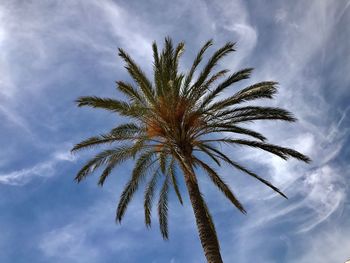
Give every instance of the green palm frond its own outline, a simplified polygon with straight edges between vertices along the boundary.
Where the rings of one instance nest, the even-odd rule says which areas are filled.
[[[274,94],[278,91],[277,90],[276,86],[277,82],[273,82],[269,81],[271,82],[261,82],[248,87],[236,93],[232,96],[217,102],[209,106],[210,107],[206,109],[206,111],[221,110],[224,108],[237,104],[248,101],[253,100],[265,98],[272,99]]]
[[[85,178],[88,175],[92,173],[98,168],[102,165],[106,163],[110,155],[115,151],[111,150],[106,150],[98,154],[93,158],[86,163],[78,172],[75,178],[75,181],[79,182]]]
[[[120,223],[124,215],[127,207],[137,189],[140,182],[143,177],[145,176],[148,169],[154,162],[153,161],[153,157],[156,153],[153,151],[148,151],[141,155],[138,160],[137,160],[134,168],[132,173],[132,177],[129,181],[125,187],[123,192],[122,192],[118,206],[116,216],[116,218]]]
[[[199,164],[205,171],[207,173],[211,180],[226,197],[230,200],[233,205],[243,213],[246,214],[246,211],[243,206],[234,195],[229,187],[211,167],[202,161],[197,158],[195,158],[195,163]]]
[[[203,86],[208,90],[211,85],[221,78],[225,76],[229,71],[230,70],[225,69],[223,70],[221,70],[212,75],[207,81],[203,83]]]
[[[228,42],[221,48],[216,51],[208,61],[199,75],[198,79],[197,80],[193,85],[191,88],[190,92],[195,94],[198,90],[196,89],[201,86],[205,81],[208,77],[212,69],[216,66],[218,61],[231,52],[235,51],[234,48],[235,43],[229,42]]]
[[[131,105],[127,103],[126,102],[108,98],[102,98],[94,96],[84,96],[86,97],[81,97],[76,100],[77,106],[79,107],[86,106],[95,108],[99,108],[119,113],[123,115],[129,111],[131,107]]]
[[[150,227],[151,225],[151,214],[153,201],[155,188],[158,178],[159,180],[160,175],[158,169],[154,172],[154,173],[151,179],[147,185],[144,195],[144,205],[145,219],[145,223],[147,227]]]
[[[227,88],[231,86],[233,84],[242,80],[247,79],[249,78],[251,73],[253,69],[252,68],[249,68],[238,71],[230,76],[223,82],[219,85],[211,92],[205,97],[200,108],[202,108],[208,104],[218,95]]]
[[[184,84],[183,92],[183,96],[185,96],[186,98],[189,88],[189,86],[192,80],[194,74],[198,66],[202,60],[205,52],[211,45],[212,47],[213,42],[214,41],[210,40],[206,42],[200,50],[195,59],[189,72],[186,76]]]
[[[221,166],[220,160],[218,160],[218,158],[214,155],[216,154],[211,153],[210,150],[205,147],[205,145],[200,144],[202,143],[197,143],[196,146],[199,149],[193,149],[201,152],[202,152],[209,156],[218,166]]]
[[[85,178],[88,175],[92,173],[97,169],[103,165],[108,164],[112,161],[116,164],[121,162],[127,159],[132,157],[135,153],[136,152],[142,148],[142,145],[121,145],[123,146],[116,147],[112,149],[108,149],[103,151],[87,162],[77,174],[75,178],[76,181],[79,182]]]
[[[153,67],[154,75],[154,79],[156,94],[160,94],[160,90],[161,90],[163,84],[162,73],[162,67],[160,63],[160,61],[158,49],[156,42],[153,42],[152,44],[153,56],[153,60],[154,62]]]
[[[110,156],[106,167],[103,172],[99,178],[98,185],[103,186],[104,183],[106,179],[110,174],[111,172],[115,167],[128,159],[132,158],[140,151],[144,148],[144,145],[142,141],[139,141],[132,146],[128,148],[120,148],[121,150],[120,151],[116,151],[111,155]]]
[[[98,136],[91,137],[77,144],[73,147],[71,151],[74,152],[87,148],[93,147],[97,145],[116,142],[117,141],[128,140],[137,139],[136,135],[139,135],[142,130],[140,127],[133,123],[126,123],[128,124],[123,124],[118,126],[110,131],[109,133],[100,135]]]
[[[227,138],[227,139],[205,140],[203,141],[218,142],[222,142],[230,144],[243,145],[255,148],[258,148],[271,153],[278,156],[283,159],[287,160],[288,158],[292,157],[301,161],[308,163],[312,160],[311,159],[305,155],[302,154],[292,149],[271,144],[256,141],[252,141],[240,139],[231,139]]]
[[[105,134],[103,135],[102,135],[91,137],[77,144],[72,148],[71,152],[75,152],[79,150],[96,146],[102,144],[115,142],[115,140],[116,140],[114,136],[110,134]]]
[[[240,107],[233,109],[223,111],[211,116],[210,120],[218,120],[222,122],[227,122],[234,123],[250,121],[257,120],[265,120],[269,119],[274,120],[281,120],[291,122],[297,121],[293,114],[288,111],[281,108],[271,107],[261,107],[257,106],[253,107],[249,106],[247,107]]]
[[[169,186],[168,177],[165,177],[165,179],[162,188],[160,192],[158,204],[158,209],[159,223],[160,229],[163,239],[168,239],[168,192]]]
[[[180,57],[181,57],[185,50],[185,44],[184,42],[180,42],[177,46],[174,53],[174,61],[173,65],[174,69],[174,76],[172,77],[176,78],[178,74],[177,69],[178,69],[179,61]]]
[[[115,99],[103,98],[92,96],[88,96],[86,97],[81,97],[76,100],[78,107],[81,107],[86,106],[94,108],[98,108],[117,113],[122,116],[134,118],[139,118],[145,114],[149,108],[146,108],[140,104],[134,103],[130,104],[123,101],[120,101]]]
[[[202,97],[205,92],[210,90],[211,86],[214,83],[219,79],[225,76],[229,71],[230,70],[223,69],[225,70],[221,70],[212,75],[208,80],[207,79],[199,89],[198,87],[198,92],[195,92],[198,94],[193,93],[191,98],[193,101],[197,101],[198,100]]]
[[[264,179],[252,172],[235,162],[233,161],[226,155],[220,151],[213,147],[206,145],[207,149],[208,148],[215,153],[217,157],[221,159],[227,163],[231,165],[235,168],[253,177],[269,187],[287,199],[288,199],[286,195],[279,190],[278,188],[273,185],[268,181]]]
[[[223,123],[224,122],[218,122],[206,126],[204,131],[199,131],[199,134],[196,135],[196,137],[199,137],[206,134],[220,133],[225,132],[232,133],[241,134],[253,137],[262,141],[266,141],[266,137],[259,133],[249,129],[240,127],[235,125]]]
[[[145,105],[147,104],[146,100],[143,95],[139,93],[137,89],[131,84],[122,81],[118,81],[116,82],[117,86],[117,89],[120,91],[130,99],[130,101],[135,102],[142,103],[140,104]]]
[[[133,78],[140,88],[144,95],[150,103],[154,103],[155,98],[154,97],[154,92],[151,81],[146,77],[144,73],[140,68],[130,57],[123,49],[119,48],[119,53],[118,55],[126,62],[126,66],[125,67],[129,73],[132,78]]]
[[[176,171],[175,159],[173,157],[170,163],[168,172],[170,177],[171,177],[171,181],[175,192],[178,199],[181,205],[183,205],[183,202],[179,187],[178,185]]]
[[[159,153],[159,162],[160,168],[162,173],[165,174],[166,170],[167,160],[167,150],[164,146],[163,148]]]

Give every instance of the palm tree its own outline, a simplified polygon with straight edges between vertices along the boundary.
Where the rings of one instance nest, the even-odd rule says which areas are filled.
[[[228,54],[234,51],[234,43],[229,42],[215,52],[202,68],[197,77],[194,76],[206,50],[213,44],[211,39],[199,51],[189,71],[185,74],[179,72],[178,66],[180,57],[184,50],[184,42],[174,47],[170,38],[166,38],[163,50],[159,53],[156,43],[152,44],[154,61],[153,70],[153,83],[129,55],[123,50],[119,48],[119,55],[125,62],[125,67],[135,83],[129,83],[122,81],[117,81],[117,89],[126,97],[128,101],[91,96],[81,97],[76,100],[78,107],[86,106],[107,110],[127,118],[130,122],[118,126],[105,134],[89,138],[75,145],[72,151],[108,144],[110,148],[100,152],[85,164],[74,179],[79,182],[100,167],[104,168],[97,184],[102,185],[115,167],[130,158],[136,160],[131,177],[121,194],[116,213],[116,221],[121,221],[132,198],[143,180],[147,180],[144,195],[145,226],[151,227],[151,215],[153,199],[157,186],[159,186],[158,212],[160,229],[163,239],[168,239],[168,196],[169,188],[173,188],[180,203],[183,203],[178,182],[178,171],[182,172],[194,213],[201,243],[208,263],[222,262],[219,243],[212,218],[197,182],[198,169],[203,170],[229,201],[243,213],[247,212],[229,187],[211,166],[202,157],[206,156],[219,166],[223,162],[260,181],[282,196],[287,198],[278,188],[232,159],[217,148],[217,144],[240,145],[261,149],[285,159],[292,157],[305,162],[311,161],[308,157],[292,149],[267,143],[263,135],[250,129],[239,126],[239,124],[260,120],[280,120],[292,122],[296,120],[290,112],[280,108],[257,106],[241,106],[242,103],[258,99],[272,99],[277,90],[277,83],[270,81],[260,82],[245,88],[223,99],[216,98],[234,84],[249,77],[253,69],[247,68],[226,76],[229,71],[225,69],[212,73],[218,62]],[[242,138],[228,136],[231,135],[245,136]]]

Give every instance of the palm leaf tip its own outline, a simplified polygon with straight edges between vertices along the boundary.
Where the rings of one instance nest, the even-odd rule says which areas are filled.
[[[85,100],[86,96],[83,96],[78,98],[74,101],[77,106],[80,107],[87,105],[86,98]]]
[[[76,176],[75,176],[74,180],[76,183],[80,183],[82,181],[82,177]]]
[[[99,106],[100,105],[106,104],[112,99],[105,99],[95,96],[82,96],[75,100],[75,102],[78,107],[87,106],[93,107],[95,108]]]
[[[262,142],[245,140],[241,139],[224,139],[222,140],[220,139],[216,141],[218,141],[227,142],[225,143],[243,145],[249,146],[255,148],[259,148],[263,150],[271,153],[278,156],[283,159],[286,160],[292,157],[298,160],[302,161],[306,163],[310,163],[311,159],[307,156],[293,149],[279,146]]]

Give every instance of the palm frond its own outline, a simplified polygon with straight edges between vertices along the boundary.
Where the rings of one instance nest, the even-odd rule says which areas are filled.
[[[154,68],[156,69],[160,68],[159,56],[158,49],[156,42],[154,41],[152,44],[153,55],[154,63]]]
[[[221,70],[211,76],[211,78],[206,81],[207,82],[204,82],[203,86],[208,90],[211,85],[215,82],[222,77],[223,77],[230,71],[226,69],[222,70]]]
[[[127,184],[124,189],[124,190],[121,195],[119,203],[117,209],[116,218],[120,223],[125,213],[127,207],[138,187],[140,181],[146,174],[146,172],[152,163],[153,158],[151,158],[155,155],[155,151],[148,151],[141,155],[138,159],[132,173],[132,177]]]
[[[171,178],[173,187],[177,197],[181,205],[183,205],[183,201],[181,195],[178,185],[175,164],[175,160],[173,157],[170,163],[168,172]]]
[[[132,86],[134,85],[121,81],[116,81],[118,90],[122,92],[124,94],[133,102],[138,102],[144,105],[147,104],[143,95],[139,93],[137,89]]]
[[[163,84],[162,69],[163,71],[162,66],[160,60],[158,49],[156,42],[153,42],[152,46],[153,54],[153,67],[154,75],[155,91],[158,97],[161,92],[162,86]]]
[[[229,187],[220,177],[211,167],[199,159],[195,157],[195,162],[201,166],[205,171],[207,173],[211,180],[226,197],[226,198],[230,200],[233,205],[243,213],[246,214],[246,211],[243,206],[235,196]]]
[[[142,104],[136,103],[129,104],[125,102],[113,99],[103,98],[91,96],[89,97],[81,97],[76,100],[77,103],[79,107],[86,106],[103,109],[111,112],[118,113],[119,115],[131,118],[140,119],[144,118],[145,114],[149,111],[149,108],[141,105]]]
[[[199,134],[195,136],[198,137],[206,134],[215,133],[229,132],[232,133],[241,134],[253,137],[262,141],[266,141],[266,137],[259,133],[249,129],[240,127],[235,125],[223,123],[224,122],[220,122],[212,124],[205,126],[205,127],[204,131],[199,132]]]
[[[129,112],[131,108],[131,105],[127,103],[126,102],[108,98],[102,98],[94,96],[85,96],[77,99],[76,102],[78,107],[86,106],[96,108],[98,108],[118,113],[122,115],[128,115]]]
[[[108,164],[112,159],[113,161],[114,162],[119,163],[129,158],[131,158],[134,153],[142,148],[142,145],[121,145],[123,146],[116,147],[112,149],[109,149],[105,150],[98,154],[93,158],[86,163],[77,174],[75,178],[76,181],[79,182],[85,178],[88,175],[94,172],[95,170],[103,165]]]
[[[217,102],[209,106],[206,110],[206,111],[210,111],[214,110],[217,111],[227,107],[230,106],[244,102],[257,99],[267,98],[272,99],[274,94],[277,92],[277,87],[276,89],[277,82],[267,81],[265,82],[261,82],[248,87],[236,93],[232,96]]]
[[[214,74],[200,86],[194,87],[190,94],[189,99],[191,101],[196,102],[210,90],[210,86],[217,80],[225,75],[228,71],[229,70],[222,70]],[[194,103],[194,107],[196,104],[197,103]]]
[[[110,174],[115,167],[128,159],[133,158],[136,154],[136,153],[144,148],[144,146],[143,141],[139,141],[135,143],[130,147],[128,148],[120,148],[121,150],[120,151],[116,151],[110,156],[106,167],[103,172],[99,178],[98,185],[103,186],[104,183],[106,179]]]
[[[216,51],[211,57],[208,61],[199,75],[198,79],[197,80],[193,85],[191,89],[193,90],[193,87],[198,87],[202,85],[205,81],[209,75],[211,71],[216,65],[219,60],[231,52],[235,51],[234,48],[235,43],[229,42],[228,42],[221,48]]]
[[[126,66],[125,67],[129,73],[132,78],[133,78],[140,88],[144,95],[147,99],[149,102],[154,103],[154,91],[151,83],[140,68],[130,57],[123,49],[119,48],[119,53],[118,55],[126,62]]]
[[[256,120],[272,119],[273,120],[280,120],[292,122],[297,121],[293,114],[288,111],[284,109],[275,107],[248,106],[246,107],[240,107],[220,112],[217,114],[213,115],[211,119],[216,119],[222,121],[227,121],[233,123]]]
[[[165,174],[166,170],[167,158],[168,153],[167,152],[166,147],[162,147],[164,148],[159,152],[159,162],[160,168],[162,173]]]
[[[288,199],[286,195],[268,181],[264,179],[252,172],[237,163],[233,161],[226,155],[220,151],[210,146],[206,146],[209,147],[211,151],[215,152],[219,158],[231,165],[237,169],[253,177],[269,187],[278,193],[285,198]]]
[[[210,152],[206,147],[201,144],[203,143],[198,142],[196,145],[196,146],[198,149],[198,151],[200,151],[204,153],[210,157],[218,166],[221,166],[221,164],[219,160],[215,156],[215,155]]]
[[[116,141],[135,139],[136,139],[135,135],[136,135],[141,131],[140,127],[133,123],[126,123],[128,124],[123,124],[113,129],[108,133],[97,136],[91,137],[77,144],[72,148],[71,152],[76,152],[76,151],[102,144],[115,142]]]
[[[259,148],[265,151],[269,152],[282,158],[286,160],[290,157],[292,157],[299,160],[307,163],[311,162],[311,159],[307,156],[298,152],[298,151],[288,148],[275,145],[256,141],[252,141],[240,139],[232,139],[226,138],[228,139],[218,139],[214,141],[219,142],[224,142],[230,144],[244,145],[255,148]]]
[[[188,89],[193,77],[193,75],[195,72],[198,66],[202,60],[205,52],[213,43],[213,41],[212,40],[208,40],[200,50],[195,59],[188,74],[186,76],[184,83],[183,96],[186,97],[188,92]]]
[[[92,147],[98,145],[107,143],[111,143],[119,139],[115,139],[113,135],[109,134],[104,134],[106,135],[101,135],[88,138],[77,144],[71,149],[71,152],[75,152],[79,150]]]
[[[166,94],[168,94],[171,89],[171,85],[168,84],[172,83],[175,78],[175,74],[176,74],[174,67],[174,50],[172,41],[170,37],[166,37],[165,39],[164,48],[160,59],[162,67],[163,83],[162,84],[161,94],[157,94],[163,96]]]
[[[158,204],[158,209],[159,223],[160,229],[163,239],[167,240],[168,238],[168,192],[169,186],[168,177],[165,177],[165,179],[162,188],[160,192]]]
[[[101,166],[105,164],[108,160],[108,159],[114,152],[114,150],[108,149],[110,150],[106,150],[98,154],[87,162],[78,172],[74,180],[78,182],[78,183],[83,180],[87,176],[92,173]]]
[[[174,53],[174,64],[173,66],[176,71],[178,69],[178,66],[179,60],[181,56],[185,50],[185,44],[184,42],[180,42],[177,46]],[[177,76],[177,71],[175,72],[176,74],[173,76],[175,77]]]
[[[147,227],[150,227],[151,225],[151,215],[153,200],[154,196],[154,192],[157,181],[160,175],[157,168],[157,170],[154,173],[151,179],[147,185],[144,195],[144,205],[145,219],[145,223]]]
[[[216,96],[227,88],[231,85],[239,81],[246,79],[248,79],[253,69],[252,68],[248,68],[239,71],[235,73],[230,76],[223,82],[219,85],[203,99],[203,101],[200,107],[201,108],[202,108],[211,102]]]

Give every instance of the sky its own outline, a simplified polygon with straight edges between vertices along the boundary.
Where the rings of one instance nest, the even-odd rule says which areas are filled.
[[[350,258],[350,163],[350,103],[350,0],[271,1],[235,0],[114,1],[110,0],[42,1],[1,0],[0,5],[0,227],[0,262],[107,262],[196,263],[205,261],[197,233],[192,209],[186,194],[184,207],[178,203],[173,192],[170,196],[169,221],[170,239],[163,242],[157,223],[156,210],[151,230],[144,226],[142,191],[136,194],[121,225],[115,223],[115,209],[121,192],[130,174],[133,164],[129,161],[115,169],[103,188],[97,186],[97,173],[78,185],[73,181],[75,174],[95,151],[85,151],[78,154],[69,153],[72,146],[83,139],[105,132],[125,120],[108,112],[75,107],[74,100],[80,96],[93,95],[120,98],[115,88],[115,80],[129,80],[121,60],[117,55],[117,47],[125,49],[143,68],[149,75],[152,71],[152,53],[151,44],[155,39],[160,47],[166,36],[171,36],[175,42],[185,41],[186,49],[181,62],[181,71],[188,69],[197,51],[210,38],[216,43],[209,53],[229,41],[237,42],[235,53],[224,59],[218,67],[235,71],[241,68],[254,67],[255,71],[247,84],[265,80],[279,81],[279,92],[274,101],[263,101],[259,104],[279,106],[294,112],[299,121],[295,123],[269,122],[256,122],[248,126],[266,135],[271,142],[294,148],[310,156],[313,160],[310,165],[291,160],[286,162],[264,152],[240,148],[222,148],[230,155],[275,184],[287,194],[288,200],[276,195],[263,185],[228,167],[220,167],[219,172],[248,210],[247,215],[240,214],[199,172],[200,186],[212,212],[221,244],[221,251],[224,262],[301,263],[317,262],[322,263],[344,262]]]

